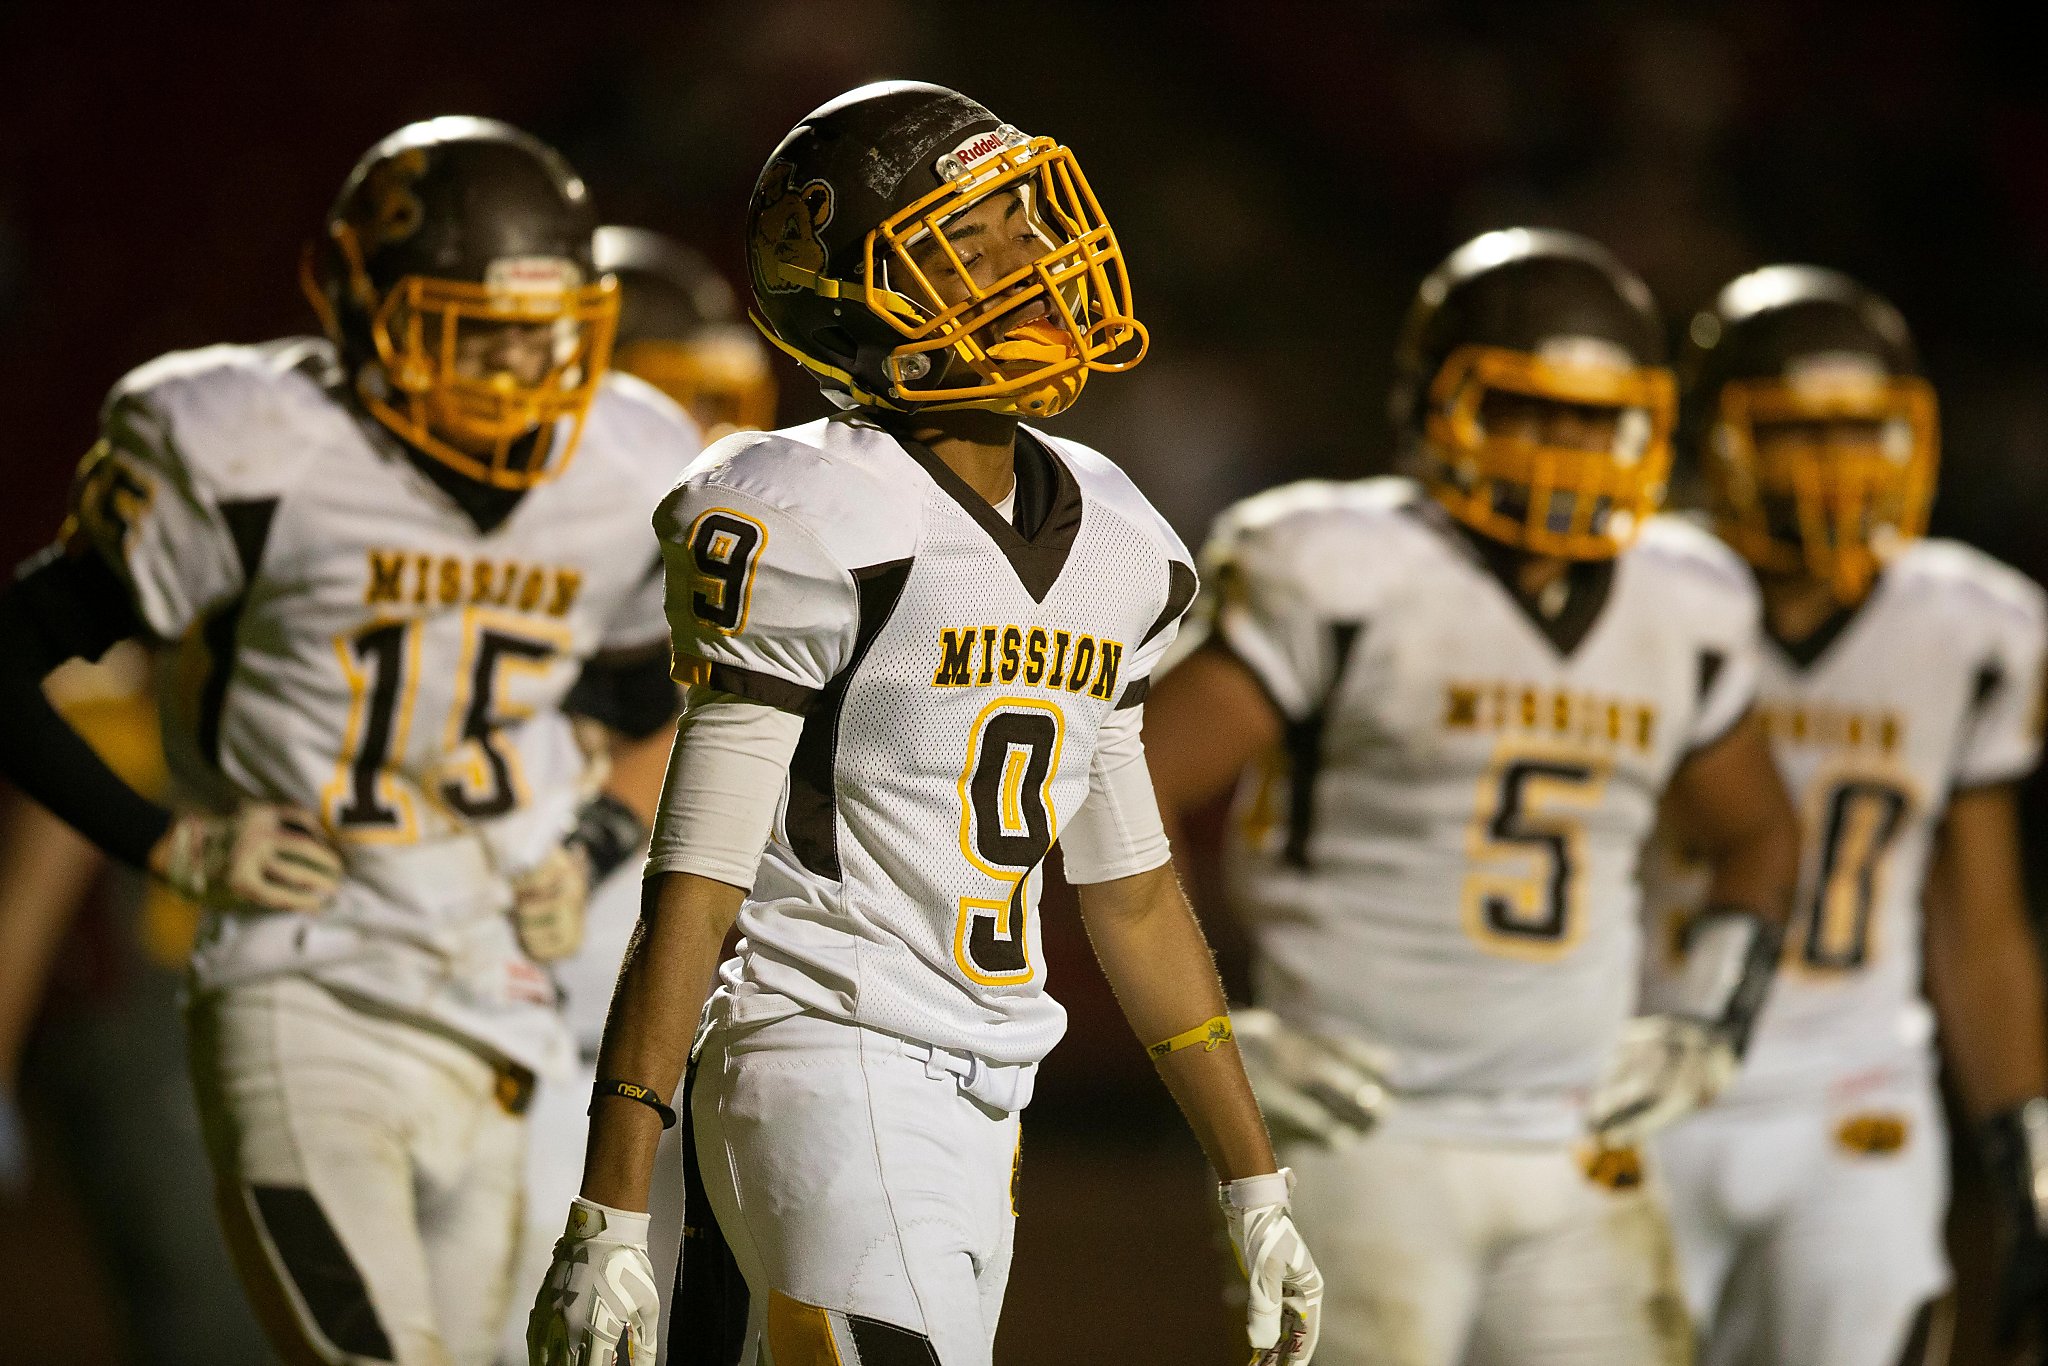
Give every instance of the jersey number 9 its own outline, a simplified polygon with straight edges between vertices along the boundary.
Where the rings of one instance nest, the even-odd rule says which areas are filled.
[[[1058,830],[1048,791],[1057,774],[1063,740],[1063,715],[1054,704],[1027,699],[1000,699],[989,704],[976,719],[959,783],[961,805],[960,848],[970,865],[997,883],[998,896],[960,897],[955,932],[955,962],[971,981],[984,986],[1013,985],[1029,981],[1034,972],[1028,943],[1029,880],[1050,849]]]

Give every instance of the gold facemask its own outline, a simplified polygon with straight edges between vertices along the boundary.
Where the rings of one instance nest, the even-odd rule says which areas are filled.
[[[529,489],[562,472],[573,456],[587,412],[609,360],[619,309],[619,287],[609,275],[587,285],[563,280],[559,262],[522,280],[516,262],[501,281],[482,283],[416,275],[402,277],[380,295],[367,276],[351,230],[339,225],[334,238],[349,271],[347,287],[366,317],[377,366],[356,376],[357,393],[371,415],[415,449],[474,481],[505,489]],[[474,376],[461,373],[456,360],[464,335],[473,328],[546,327],[550,333],[543,371],[529,381],[502,370]],[[301,276],[331,335],[341,335],[337,321],[312,276],[309,254]]]
[[[613,360],[614,368],[630,373],[660,389],[692,415],[708,442],[736,431],[765,429],[774,423],[778,390],[765,354],[751,333],[728,324],[726,328],[689,341],[648,338],[621,345]]]
[[[1937,473],[1939,436],[1936,400],[1931,386],[1921,377],[1848,375],[1835,379],[1750,379],[1730,381],[1721,388],[1707,465],[1718,531],[1745,558],[1767,573],[1805,573],[1826,582],[1841,602],[1860,601],[1884,561],[1906,542],[1925,533]]]
[[[1660,367],[1625,368],[1557,363],[1523,351],[1474,345],[1454,350],[1431,382],[1425,434],[1429,490],[1455,518],[1490,538],[1538,555],[1577,560],[1609,559],[1627,547],[1662,502],[1671,459],[1670,436],[1675,414],[1675,386],[1670,372]],[[1489,392],[1614,412],[1614,435],[1606,449],[1577,448],[1488,433],[1480,412]]]
[[[905,339],[886,359],[895,394],[877,396],[858,389],[851,377],[787,346],[756,316],[756,323],[772,342],[808,367],[846,386],[854,402],[881,407],[980,408],[1046,418],[1072,405],[1092,373],[1126,371],[1140,362],[1149,343],[1146,330],[1133,314],[1129,280],[1116,236],[1071,151],[1048,138],[1018,139],[882,221],[864,240],[862,281],[839,281],[785,263],[776,267],[783,279],[829,298],[857,298]],[[977,283],[944,233],[945,222],[976,203],[1009,190],[1024,196],[1046,249],[1035,261],[993,282]],[[910,248],[929,239],[942,251],[968,296],[949,303],[914,259]],[[1047,315],[987,343],[975,334],[1032,300],[1044,300]],[[964,364],[974,381],[945,363],[949,357]]]

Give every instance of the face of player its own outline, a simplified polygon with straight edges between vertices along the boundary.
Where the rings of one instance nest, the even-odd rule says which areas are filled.
[[[1039,260],[1056,246],[1059,238],[1046,227],[1032,202],[1032,186],[1019,184],[983,198],[949,218],[942,228],[951,253],[929,236],[907,246],[912,260],[947,306],[969,299],[971,291],[951,258],[956,255],[975,287],[983,289]],[[982,345],[990,345],[1024,325],[1041,320],[1059,321],[1042,293],[1001,314],[974,333]],[[1029,277],[1013,289],[1017,293],[1031,287]]]
[[[1888,446],[1910,441],[1910,433],[1892,433],[1892,425],[1878,419],[1834,418],[1759,422],[1754,429],[1757,463],[1760,470],[1789,469],[1801,461],[1885,454]],[[1764,513],[1772,535],[1794,543],[1817,534],[1827,543],[1867,543],[1880,522],[1896,521],[1898,511],[1892,499],[1875,498],[1858,506],[1861,515],[1849,524],[1830,518],[1819,519],[1810,527],[1802,525],[1796,497],[1782,486],[1762,493]],[[1898,462],[1903,463],[1906,448],[1901,445]]]
[[[1615,407],[1575,404],[1495,389],[1487,392],[1479,407],[1479,420],[1488,438],[1523,444],[1606,453],[1614,448],[1622,413]]]

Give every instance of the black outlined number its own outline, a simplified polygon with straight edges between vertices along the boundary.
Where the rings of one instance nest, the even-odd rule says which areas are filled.
[[[970,979],[987,986],[1027,980],[1033,972],[1028,945],[1028,882],[1050,850],[1056,831],[1046,794],[1057,771],[1063,734],[1061,713],[1047,704],[993,704],[980,718],[961,781],[962,811],[961,846],[970,863],[1002,885],[1003,895],[991,898],[961,897],[955,947],[957,963]]]
[[[691,610],[699,620],[725,634],[736,634],[745,626],[754,572],[767,531],[753,520],[721,508],[704,512],[693,525],[688,542],[697,579],[691,595]]]
[[[1814,832],[1820,842],[1814,887],[1798,937],[1800,959],[1808,967],[1825,971],[1852,971],[1864,967],[1870,958],[1874,909],[1882,886],[1883,862],[1912,805],[1907,794],[1891,784],[1871,779],[1852,779],[1837,784],[1827,796]]]

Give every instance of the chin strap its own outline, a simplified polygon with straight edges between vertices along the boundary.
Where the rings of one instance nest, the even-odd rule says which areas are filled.
[[[1782,949],[1783,927],[1749,908],[1734,903],[1706,907],[1688,924],[1683,937],[1684,964],[1673,990],[1674,1012],[1709,1022],[1741,1057],[1767,996]]]

